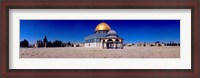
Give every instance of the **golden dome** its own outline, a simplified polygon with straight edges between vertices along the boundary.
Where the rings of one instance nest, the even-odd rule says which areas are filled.
[[[107,31],[111,30],[110,26],[106,23],[102,22],[103,23],[98,24],[95,30],[95,31],[102,30],[109,30]]]

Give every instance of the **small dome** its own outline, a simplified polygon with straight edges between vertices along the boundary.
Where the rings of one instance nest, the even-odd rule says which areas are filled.
[[[106,23],[102,22],[103,23],[98,24],[95,30],[96,31],[103,30],[107,30],[107,31],[111,30],[110,26]]]
[[[111,30],[106,34],[111,35],[117,35],[116,31],[112,30]]]

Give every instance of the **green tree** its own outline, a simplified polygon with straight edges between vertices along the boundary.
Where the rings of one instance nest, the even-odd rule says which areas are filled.
[[[47,47],[47,43],[48,41],[46,35],[45,36],[43,42],[45,42],[45,47]]]
[[[47,47],[53,47],[53,43],[50,41],[48,42],[47,43]]]
[[[20,42],[20,47],[28,47],[29,46],[29,42],[25,39],[24,40]]]
[[[45,36],[43,41],[46,42],[44,43],[48,42],[46,35]]]

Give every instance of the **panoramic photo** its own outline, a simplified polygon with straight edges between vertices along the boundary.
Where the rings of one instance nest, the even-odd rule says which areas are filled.
[[[180,20],[20,20],[20,49],[19,53],[21,58],[180,58]]]

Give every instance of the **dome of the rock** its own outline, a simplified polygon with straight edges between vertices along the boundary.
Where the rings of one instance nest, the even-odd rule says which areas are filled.
[[[103,23],[98,24],[96,27],[95,31],[103,30],[107,30],[107,31],[111,30],[110,26],[106,23],[102,22]]]

